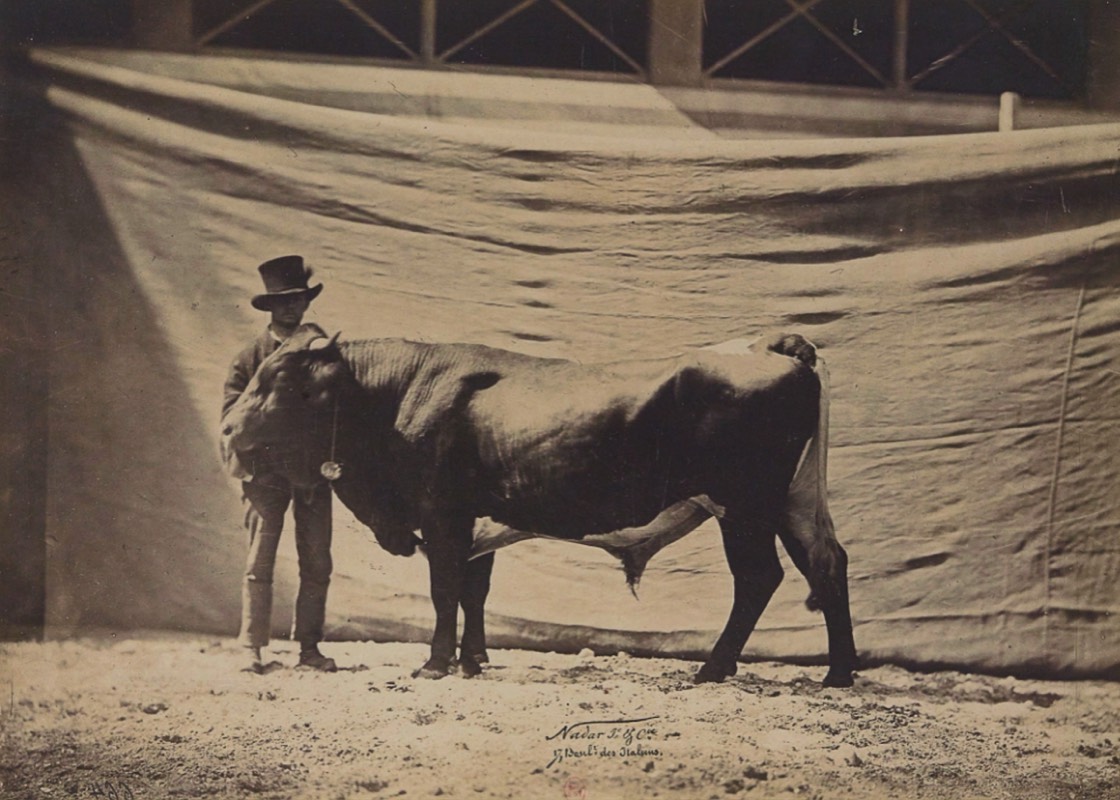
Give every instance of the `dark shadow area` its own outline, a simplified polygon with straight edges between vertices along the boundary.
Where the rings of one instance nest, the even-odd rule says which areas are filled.
[[[80,0],[0,0],[0,28],[7,43],[41,44],[63,42],[75,44],[126,44],[130,38],[132,22],[131,0],[99,0],[92,2]]]
[[[16,524],[4,524],[0,582],[8,636],[41,635],[45,618],[52,636],[92,627],[168,629],[231,633],[236,623],[242,542],[235,536],[240,519],[220,513],[237,502],[223,477],[206,424],[196,410],[166,334],[135,275],[67,126],[47,104],[34,73],[22,62],[9,60],[4,93],[17,112],[7,116],[4,187],[3,302],[4,437],[0,476],[5,512]]]
[[[42,634],[45,612],[45,513],[48,439],[47,408],[50,341],[43,291],[46,262],[43,245],[29,223],[27,211],[42,202],[31,157],[35,150],[34,144],[43,134],[44,109],[35,97],[18,92],[14,65],[5,51],[0,51],[0,274],[0,520],[0,639],[38,638]]]

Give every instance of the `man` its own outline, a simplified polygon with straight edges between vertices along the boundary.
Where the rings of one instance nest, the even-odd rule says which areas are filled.
[[[268,472],[267,454],[257,463],[247,465],[253,478],[243,483],[243,499],[249,503],[245,522],[251,536],[242,593],[242,615],[239,642],[248,649],[244,671],[262,673],[261,649],[268,644],[271,627],[272,584],[276,554],[287,508],[292,503],[299,565],[299,587],[296,604],[293,637],[300,645],[299,667],[329,672],[337,671],[336,661],[321,654],[318,647],[322,639],[327,591],[332,570],[330,549],[332,532],[330,484],[325,481],[311,490],[294,488],[284,478]],[[309,306],[322,290],[322,283],[309,287],[311,272],[300,255],[289,255],[268,260],[258,267],[266,291],[251,298],[253,308],[271,313],[271,320],[265,331],[241,351],[232,363],[224,388],[223,419],[241,394],[263,360],[276,350],[299,326]]]

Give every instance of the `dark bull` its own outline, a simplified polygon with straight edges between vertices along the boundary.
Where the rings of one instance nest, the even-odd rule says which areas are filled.
[[[850,686],[857,661],[849,609],[845,551],[835,538],[826,500],[827,397],[814,347],[798,334],[781,335],[758,347],[723,346],[668,359],[587,366],[473,345],[377,340],[341,343],[313,325],[305,325],[263,364],[226,419],[222,445],[232,472],[271,450],[299,453],[273,466],[296,486],[320,481],[324,462],[341,470],[333,484],[338,496],[392,554],[411,555],[422,536],[429,562],[436,621],[430,657],[417,674],[427,677],[445,676],[454,664],[458,607],[465,611],[459,661],[466,675],[478,674],[485,659],[484,609],[494,557],[491,547],[480,555],[473,538],[476,519],[487,517],[510,528],[513,540],[532,535],[596,544],[620,555],[633,581],[653,552],[716,513],[734,583],[732,607],[726,626],[695,681],[718,681],[735,674],[742,648],[783,576],[775,544],[779,539],[810,586],[810,606],[824,612],[831,658],[825,685]]]

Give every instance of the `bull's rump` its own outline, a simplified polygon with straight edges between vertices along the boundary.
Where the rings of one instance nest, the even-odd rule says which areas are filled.
[[[760,472],[782,462],[775,449],[787,451],[795,461],[816,420],[816,383],[811,371],[792,359],[771,353],[721,354],[708,352],[669,360],[588,366],[556,361],[517,360],[498,369],[499,381],[474,395],[466,408],[471,456],[476,462],[478,513],[510,526],[557,538],[578,538],[646,524],[672,504],[706,493],[724,504]]]

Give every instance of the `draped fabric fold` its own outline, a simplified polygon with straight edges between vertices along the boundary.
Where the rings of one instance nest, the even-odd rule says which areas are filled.
[[[472,121],[440,116],[430,73],[315,64],[300,66],[312,93],[291,87],[291,63],[195,57],[188,77],[173,77],[155,54],[40,49],[30,54],[42,90],[61,124],[42,144],[52,165],[39,186],[52,206],[50,440],[48,502],[48,607],[52,632],[139,626],[235,633],[244,542],[238,488],[221,475],[216,439],[222,380],[231,356],[267,321],[247,303],[259,287],[255,264],[277,254],[303,252],[326,288],[311,310],[314,321],[349,338],[381,336],[475,342],[586,362],[664,355],[785,327],[816,341],[832,372],[830,508],[850,561],[856,640],[865,660],[1058,676],[1120,675],[1120,125],[877,140],[724,141],[678,114],[651,86],[603,87],[622,104],[586,127],[526,123],[585,103],[588,83],[541,79],[529,94],[519,78],[475,75],[454,108],[470,106]],[[609,554],[557,542],[521,542],[498,553],[488,620],[493,644],[693,655],[709,649],[730,608],[731,586],[716,525],[710,521],[651,560],[636,602]],[[328,635],[378,639],[427,637],[431,621],[425,561],[390,558],[339,509]],[[787,560],[786,579],[749,643],[747,656],[820,660],[826,648],[823,620],[803,607],[807,586]],[[410,100],[401,116],[363,110],[362,94],[382,91],[387,79]],[[277,590],[291,602],[293,549]]]

